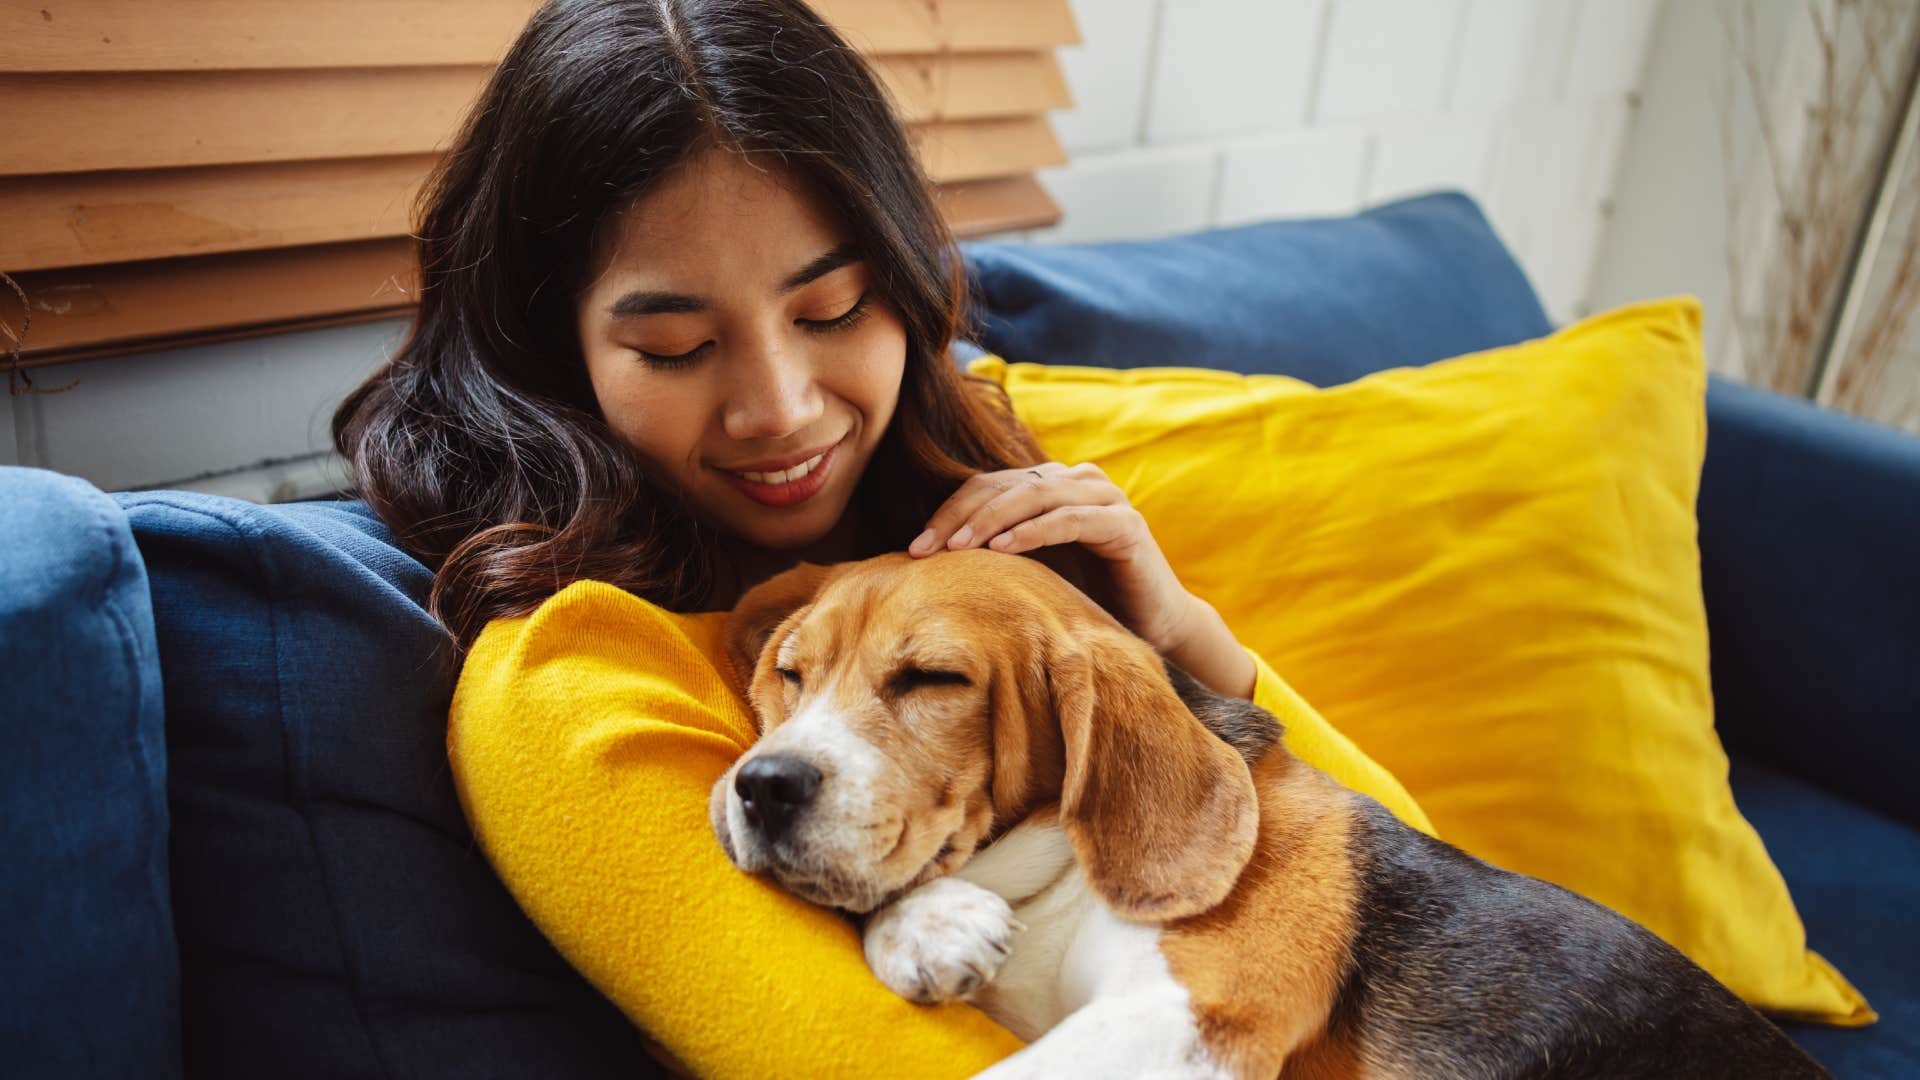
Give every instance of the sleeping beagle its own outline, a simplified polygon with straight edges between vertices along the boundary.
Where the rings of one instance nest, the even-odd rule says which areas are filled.
[[[1199,687],[1052,571],[1027,558],[974,549],[915,560],[903,554],[829,567],[802,565],[749,592],[727,622],[728,653],[748,690],[763,736],[714,786],[711,822],[729,859],[811,901],[865,916],[866,957],[882,982],[913,1001],[970,1000],[1031,1044],[983,1077],[1729,1077],[1817,1077],[1825,1073],[1778,1030],[1682,955],[1636,924],[1558,887],[1498,869],[1407,827],[1376,803],[1288,754],[1270,713]]]

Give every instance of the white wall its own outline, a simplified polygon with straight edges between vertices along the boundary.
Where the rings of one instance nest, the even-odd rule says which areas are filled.
[[[338,488],[345,474],[327,450],[331,412],[344,395],[390,355],[404,335],[405,322],[387,321],[263,337],[35,369],[35,384],[46,389],[77,381],[70,391],[14,397],[0,431],[19,464],[44,467],[84,477],[105,490],[163,486],[192,488],[261,501],[314,496]]]
[[[1477,196],[1530,273],[1557,321],[1590,309],[1589,288],[1647,40],[1662,0],[1073,0],[1085,44],[1062,54],[1078,107],[1054,117],[1074,162],[1042,177],[1066,211],[1062,225],[1029,236],[1044,243],[1143,237],[1280,216],[1338,214],[1416,191],[1455,186]],[[67,394],[15,398],[0,414],[0,458],[79,474],[108,489],[175,485],[262,500],[313,495],[338,483],[342,472],[326,451],[328,419],[341,396],[382,361],[401,337],[402,323],[386,322],[130,356],[42,370],[42,385],[80,379]]]
[[[1804,0],[1747,0],[1723,5],[1679,0],[1664,7],[1648,55],[1640,118],[1634,125],[1615,197],[1616,213],[1596,266],[1591,296],[1600,307],[1660,293],[1691,293],[1702,298],[1707,361],[1719,373],[1790,393],[1806,393],[1811,374],[1785,362],[1802,352],[1764,334],[1769,315],[1784,309],[1774,284],[1804,285],[1807,257],[1795,258],[1777,221],[1781,214],[1780,177],[1791,191],[1802,166],[1819,157],[1859,163],[1869,176],[1884,147],[1870,134],[1822,142],[1815,117],[1820,115],[1825,69],[1812,6]],[[1920,432],[1920,318],[1907,343],[1878,378],[1855,380],[1857,354],[1841,348],[1827,370],[1816,401]],[[1896,18],[1873,32],[1884,63],[1893,66],[1887,98],[1870,90],[1841,114],[1853,117],[1862,133],[1891,133],[1899,112],[1900,64],[1920,38],[1920,9],[1910,0],[1879,0]],[[1839,100],[1847,101],[1845,76],[1864,69],[1862,24],[1823,5],[1822,23],[1835,29]],[[1754,87],[1727,44],[1730,30],[1745,38],[1750,29],[1737,13],[1750,9]],[[1772,123],[1779,170],[1770,165],[1759,127],[1763,112]],[[1739,308],[1729,256],[1730,237],[1738,251]],[[1910,179],[1893,181],[1909,207],[1917,190]],[[1892,251],[1884,248],[1879,281],[1887,277]],[[1853,240],[1843,213],[1839,243]],[[1836,397],[1843,378],[1854,392]],[[1741,204],[1737,220],[1729,213],[1730,202]],[[1860,212],[1863,222],[1871,205],[1863,198]]]
[[[1590,283],[1659,0],[1074,0],[1084,44],[1062,53],[1077,109],[1055,116],[1073,163],[1042,176],[1067,215],[1061,226],[1031,234],[1038,242],[1070,242],[1147,237],[1276,217],[1339,214],[1421,190],[1452,186],[1474,194],[1528,271],[1554,319],[1564,321],[1591,310]]]
[[[1719,4],[1683,0],[1665,5],[1649,48],[1641,95],[1642,107],[1631,132],[1614,199],[1615,213],[1594,267],[1592,301],[1602,308],[1650,296],[1685,293],[1701,297],[1704,309],[1704,334],[1713,368],[1739,376],[1743,367],[1734,330],[1727,254],[1729,173],[1722,143],[1723,130],[1731,138],[1736,176],[1759,176],[1764,169],[1750,94],[1729,81],[1731,60]],[[1755,4],[1757,51],[1766,83],[1778,79],[1790,33],[1806,15],[1799,3]]]

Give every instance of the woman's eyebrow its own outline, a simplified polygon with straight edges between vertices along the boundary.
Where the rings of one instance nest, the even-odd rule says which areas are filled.
[[[705,311],[709,306],[708,300],[693,295],[660,291],[636,290],[624,294],[610,305],[607,312],[613,319],[658,314],[685,314]],[[857,244],[844,243],[817,257],[784,280],[777,291],[782,294],[790,293],[833,271],[861,260],[862,255]]]
[[[852,243],[844,243],[817,257],[784,281],[779,290],[782,294],[792,292],[833,271],[860,260],[861,254],[857,245]]]

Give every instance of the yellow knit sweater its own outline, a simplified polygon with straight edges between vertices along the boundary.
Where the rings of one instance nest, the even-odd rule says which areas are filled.
[[[643,1029],[699,1074],[714,1077],[963,1077],[1018,1049],[1020,1041],[970,1006],[916,1007],[888,991],[867,970],[856,930],[845,920],[738,871],[726,860],[709,828],[706,803],[713,783],[756,738],[749,712],[726,680],[720,614],[676,615],[606,584],[583,581],[557,594],[530,616],[496,621],[483,630],[465,664],[452,705],[448,747],[456,785],[481,848],[521,905],[566,958]],[[1255,701],[1282,719],[1292,751],[1431,832],[1424,816],[1397,782],[1333,729],[1258,659]]]

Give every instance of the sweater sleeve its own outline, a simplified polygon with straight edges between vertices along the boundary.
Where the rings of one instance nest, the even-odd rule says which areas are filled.
[[[636,1023],[700,1075],[718,1077],[967,1077],[1020,1047],[1020,1041],[969,1005],[916,1006],[887,991],[867,970],[857,932],[849,922],[732,867],[711,833],[706,809],[711,786],[755,737],[749,716],[716,665],[719,619],[675,616],[609,585],[582,581],[563,590],[530,616],[490,623],[466,659],[449,716],[449,757],[463,806],[481,847],[517,901],[566,958]]]

